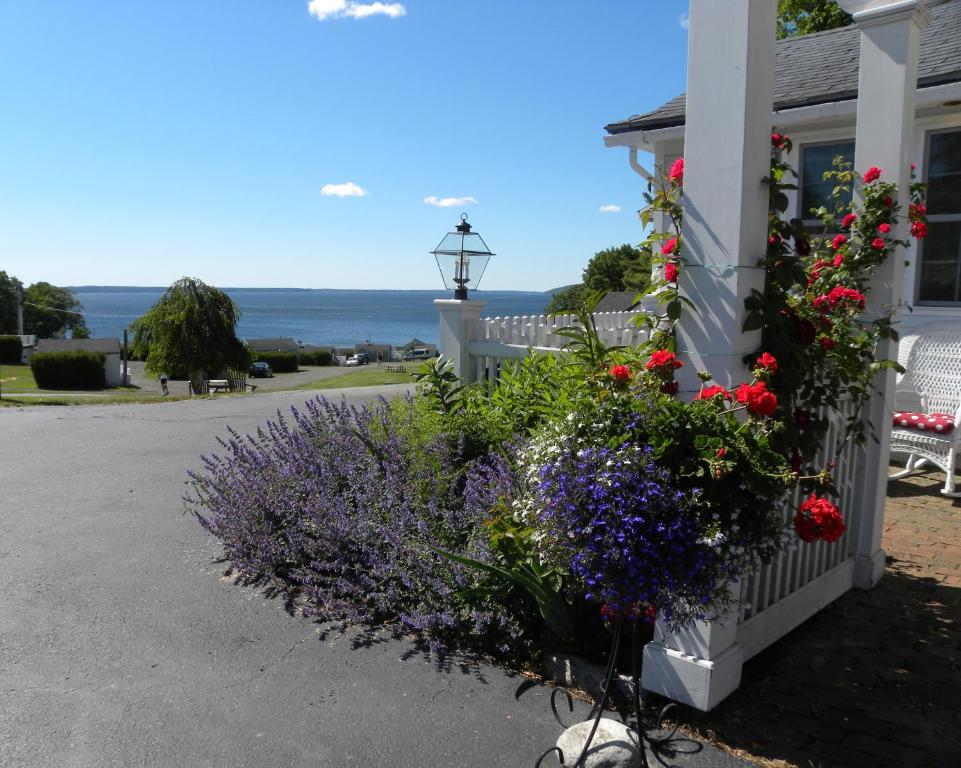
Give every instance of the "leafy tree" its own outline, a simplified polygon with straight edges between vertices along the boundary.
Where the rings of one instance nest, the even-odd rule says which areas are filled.
[[[72,338],[89,338],[89,330],[82,312],[82,305],[69,290],[52,285],[46,282],[38,282],[29,286],[23,293],[24,332],[42,338],[64,338],[69,330]]]
[[[6,272],[0,270],[0,334],[14,334],[18,333],[17,322],[17,291],[18,287],[22,288],[22,284],[16,277],[8,276]]]
[[[186,277],[175,282],[145,314],[133,323],[134,337],[132,347],[133,355],[146,361],[146,371],[154,376],[164,372],[179,378],[188,376],[193,380],[215,377],[226,369],[243,369],[249,365],[249,352],[235,334],[239,313],[232,300],[223,292],[196,279]]]
[[[626,244],[605,249],[596,253],[582,273],[582,283],[565,289],[554,294],[546,310],[549,315],[574,310],[580,307],[589,295],[594,293],[632,290],[640,293],[646,290],[650,282],[650,252]]]
[[[788,37],[801,36],[812,33],[847,26],[854,22],[852,17],[831,0],[778,0],[777,38],[782,39]]]

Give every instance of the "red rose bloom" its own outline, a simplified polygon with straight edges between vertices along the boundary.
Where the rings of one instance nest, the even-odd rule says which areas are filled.
[[[626,365],[615,365],[610,368],[609,373],[614,380],[621,383],[625,383],[630,381],[632,376],[630,368]]]
[[[927,233],[927,224],[923,221],[913,221],[910,228],[911,235],[917,239],[923,239]]]
[[[912,218],[917,217],[922,217],[926,215],[926,208],[925,204],[921,203],[909,203],[909,214]]]
[[[679,185],[683,185],[684,163],[684,157],[680,157],[675,160],[670,169],[668,174],[668,178]]]
[[[882,173],[881,169],[871,166],[865,173],[862,180],[866,183],[870,183],[875,181],[879,179]]]
[[[885,246],[885,240],[882,238],[875,238],[871,243],[872,248],[879,250],[883,250]]]
[[[815,308],[819,308],[817,303],[819,299],[824,299],[829,308],[833,309],[842,304],[863,309],[865,305],[865,296],[855,289],[840,286],[836,286],[825,296],[820,296],[815,299]]]
[[[766,385],[763,381],[753,385],[741,384],[734,393],[738,402],[746,405],[749,413],[755,416],[771,416],[777,408],[777,401],[775,395],[767,390]]]
[[[777,373],[778,365],[776,358],[767,352],[765,352],[756,359],[755,367],[763,370],[771,374]]]
[[[730,400],[732,397],[731,393],[723,387],[718,385],[714,385],[705,388],[694,397],[694,400],[709,400],[722,395],[726,400]]]
[[[812,493],[809,498],[803,502],[794,519],[794,525],[796,533],[801,540],[807,542],[822,540],[831,543],[838,540],[843,534],[846,527],[838,507],[825,498]]]
[[[676,282],[678,278],[678,268],[676,262],[672,261],[668,261],[664,267],[664,279],[668,282]]]
[[[894,199],[890,196],[886,196],[882,201],[886,207],[893,207],[894,203]]]
[[[773,147],[779,149],[783,149],[787,146],[788,137],[782,134],[778,133],[771,133],[771,142]]]
[[[837,234],[832,241],[832,248],[835,250],[839,249],[842,246],[847,242],[846,236],[842,234]]]
[[[645,368],[656,373],[669,373],[675,369],[683,367],[683,362],[679,361],[673,353],[667,350],[655,350],[645,364]]]
[[[833,350],[835,346],[835,342],[830,337],[826,336],[820,339],[820,343],[823,350],[828,352]]]
[[[891,228],[890,224],[884,223],[879,224],[878,231],[883,234],[886,234],[890,232]]]
[[[842,265],[845,257],[841,254],[837,254],[832,263],[834,268],[840,268]]]
[[[673,237],[665,241],[662,246],[662,253],[666,255],[672,254],[676,251],[677,247],[677,238]]]
[[[846,229],[850,227],[857,219],[857,215],[853,213],[848,213],[843,219],[841,224],[841,228]]]

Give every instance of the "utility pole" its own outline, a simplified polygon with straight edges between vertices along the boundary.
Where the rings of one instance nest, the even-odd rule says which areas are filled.
[[[23,306],[22,285],[19,281],[15,280],[17,292],[17,321],[18,335],[24,335],[23,320]]]

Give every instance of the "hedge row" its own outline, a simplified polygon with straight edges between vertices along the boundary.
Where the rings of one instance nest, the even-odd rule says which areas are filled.
[[[105,358],[104,353],[79,350],[75,351],[35,353],[31,356],[30,365],[38,387],[42,389],[103,389],[105,385],[105,374],[104,370]]]
[[[9,335],[0,336],[0,364],[17,364],[21,363],[22,355],[22,344],[19,336]]]
[[[255,361],[265,362],[269,364],[275,373],[283,373],[296,372],[298,369],[298,358],[296,354],[291,352],[257,352],[254,357]]]
[[[311,352],[303,352],[298,355],[300,364],[304,365],[327,366],[331,365],[332,361],[332,356],[330,350],[319,350]]]

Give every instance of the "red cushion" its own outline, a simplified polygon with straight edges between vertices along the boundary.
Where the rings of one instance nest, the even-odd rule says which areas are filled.
[[[917,412],[893,412],[893,427],[906,428],[943,434],[951,433],[955,426],[952,415],[941,413],[934,413],[928,414]]]

